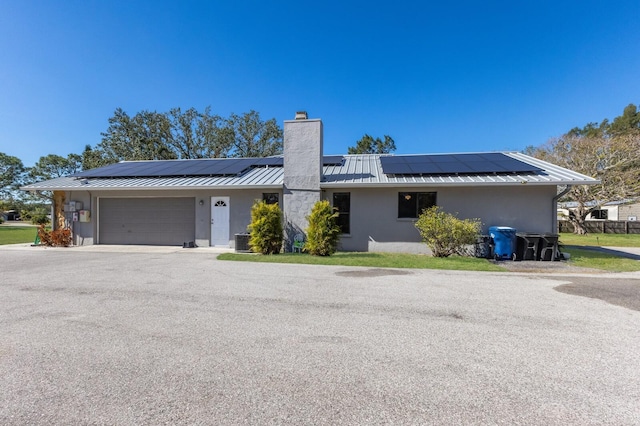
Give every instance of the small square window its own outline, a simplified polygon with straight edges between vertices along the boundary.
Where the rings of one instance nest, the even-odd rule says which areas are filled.
[[[263,201],[265,201],[267,205],[268,204],[277,204],[279,201],[279,194],[277,193],[263,193]]]

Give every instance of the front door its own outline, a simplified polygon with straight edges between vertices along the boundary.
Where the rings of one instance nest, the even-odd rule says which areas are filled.
[[[212,197],[211,200],[211,246],[229,246],[229,197]]]

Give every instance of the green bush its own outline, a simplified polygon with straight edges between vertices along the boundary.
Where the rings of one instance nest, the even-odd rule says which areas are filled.
[[[328,256],[336,252],[338,242],[341,231],[336,221],[338,216],[336,209],[332,208],[328,201],[324,200],[316,202],[310,214],[307,218],[309,223],[307,230],[307,240],[305,244],[305,250],[313,255],[322,256]]]
[[[431,250],[434,257],[447,257],[454,254],[463,255],[468,255],[466,246],[474,244],[480,232],[481,225],[478,219],[471,219],[460,220],[455,215],[444,212],[437,205],[430,208],[425,209],[419,217],[415,225],[419,232],[423,240]]]
[[[251,210],[251,223],[248,227],[248,230],[251,234],[249,244],[252,251],[263,254],[279,254],[282,248],[284,233],[283,235],[282,213],[277,203],[275,204],[269,204],[260,200],[256,200]]]
[[[50,221],[48,215],[48,213],[44,210],[39,210],[39,209],[30,214],[30,220],[32,224],[39,225],[45,225],[49,223]]]

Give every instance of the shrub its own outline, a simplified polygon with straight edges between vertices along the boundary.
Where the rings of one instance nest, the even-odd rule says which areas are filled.
[[[69,247],[72,243],[72,234],[69,228],[58,229],[51,231],[46,230],[44,225],[40,225],[38,228],[38,235],[40,239],[40,243],[46,246],[55,247]]]
[[[29,219],[33,225],[45,225],[49,223],[50,221],[48,215],[48,213],[44,210],[38,209],[36,210],[30,214],[30,217]]]
[[[256,200],[251,210],[252,223],[248,226],[248,230],[251,234],[249,244],[252,251],[263,254],[276,254],[280,253],[282,247],[284,235],[282,221],[282,213],[277,203],[273,204],[269,204],[260,200]]]
[[[480,223],[478,219],[469,220],[471,219],[460,220],[455,215],[444,212],[437,205],[430,208],[425,209],[419,217],[415,225],[424,241],[432,252],[434,257],[447,257],[453,254],[465,255],[469,255],[466,249],[467,246],[475,243],[480,231]]]
[[[341,231],[337,223],[338,214],[336,209],[332,208],[328,201],[325,200],[316,202],[310,214],[307,218],[309,223],[307,230],[307,240],[305,244],[305,250],[313,255],[322,256],[328,256],[335,253]]]

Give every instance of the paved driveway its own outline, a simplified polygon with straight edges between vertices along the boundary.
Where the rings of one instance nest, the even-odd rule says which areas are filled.
[[[70,249],[0,250],[0,424],[550,424],[640,424],[640,312],[603,301],[554,291],[554,287],[576,281],[577,277],[545,277],[470,272],[376,270],[352,268],[218,262],[208,250],[185,250],[113,252]]]

